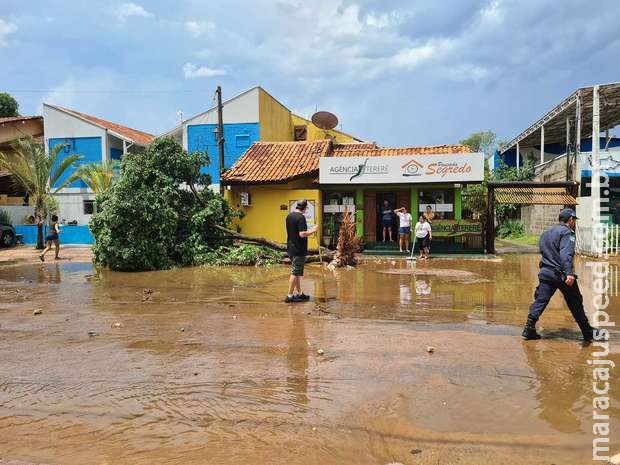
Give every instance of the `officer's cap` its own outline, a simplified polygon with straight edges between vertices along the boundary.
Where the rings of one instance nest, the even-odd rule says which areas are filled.
[[[559,220],[564,222],[570,220],[568,219],[573,218],[578,219],[574,210],[569,208],[562,209],[559,215]]]

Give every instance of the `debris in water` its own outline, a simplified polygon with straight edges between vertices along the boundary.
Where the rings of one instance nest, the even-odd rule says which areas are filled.
[[[185,328],[183,326],[180,330],[181,332],[185,332]]]
[[[143,302],[151,300],[153,292],[153,290],[149,288],[143,288],[143,292],[142,299]]]
[[[239,319],[238,318],[238,316],[237,315],[233,315],[232,319],[235,320]]]
[[[405,465],[400,462],[391,462],[386,465]]]
[[[197,376],[198,374],[198,372],[194,372],[194,376]]]
[[[322,355],[324,354],[324,350],[322,349],[317,349],[317,353],[318,355]]]
[[[436,349],[432,346],[427,346],[426,351],[429,353],[433,353],[435,350]]]
[[[318,429],[316,427],[312,427],[312,431],[316,431]]]
[[[423,451],[420,449],[413,449],[409,452],[413,455],[416,455],[421,453]]]
[[[99,334],[95,331],[91,330],[89,331],[88,332],[88,336],[93,337],[98,335]]]
[[[42,310],[40,309],[35,309],[33,312],[34,315],[40,315],[42,312]]]
[[[116,322],[112,324],[112,328],[121,328],[122,326],[123,325],[119,322]]]

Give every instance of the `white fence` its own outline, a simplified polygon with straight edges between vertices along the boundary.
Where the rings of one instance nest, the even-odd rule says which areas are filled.
[[[618,256],[620,252],[620,225],[612,224],[606,225],[608,230],[607,236],[598,244],[593,234],[593,228],[591,225],[583,226],[578,223],[576,230],[576,251],[581,254],[596,256],[600,254],[607,254],[611,256]]]

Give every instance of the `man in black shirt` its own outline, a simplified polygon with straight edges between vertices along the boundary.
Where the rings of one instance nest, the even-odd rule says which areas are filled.
[[[291,260],[292,266],[291,274],[289,278],[289,285],[288,294],[284,301],[287,303],[307,301],[309,297],[301,292],[301,276],[303,276],[305,260],[308,249],[308,237],[316,232],[318,228],[316,225],[309,229],[304,214],[307,208],[307,200],[299,200],[296,204],[296,211],[289,213],[286,218],[287,240],[287,252]]]

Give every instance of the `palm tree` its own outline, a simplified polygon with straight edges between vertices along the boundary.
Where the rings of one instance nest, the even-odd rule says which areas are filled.
[[[109,162],[107,161],[101,164],[95,163],[90,163],[79,167],[63,184],[60,188],[64,187],[69,184],[77,180],[80,180],[85,183],[88,188],[98,195],[107,191],[112,186],[113,182],[114,172],[119,164],[115,161]]]
[[[63,144],[50,149],[49,155],[45,153],[44,146],[36,142],[32,137],[15,140],[12,144],[12,153],[0,153],[0,167],[10,172],[15,183],[26,192],[34,206],[35,219],[38,225],[37,249],[42,249],[44,245],[43,240],[43,224],[47,217],[50,206],[54,203],[53,195],[66,185],[66,182],[52,191],[52,188],[69,168],[82,157],[76,154],[69,155],[57,162],[59,154],[64,148]]]

